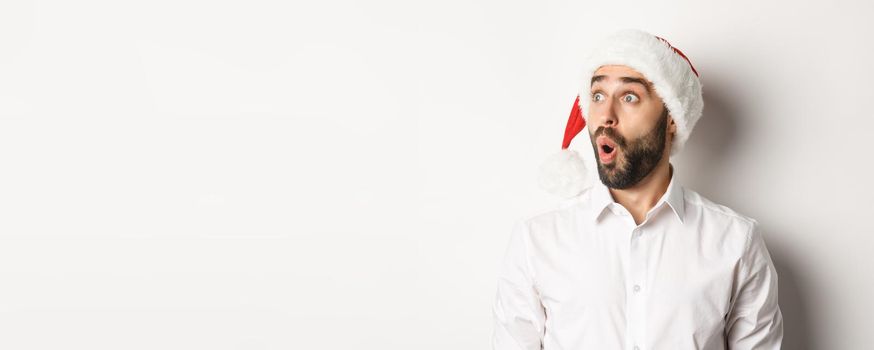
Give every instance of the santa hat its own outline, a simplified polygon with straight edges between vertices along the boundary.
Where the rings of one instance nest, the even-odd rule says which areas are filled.
[[[562,150],[552,156],[541,166],[540,186],[549,192],[564,197],[572,197],[578,195],[585,189],[591,186],[587,167],[578,153],[574,150],[569,149],[571,141],[587,124],[583,111],[588,111],[590,100],[589,95],[591,78],[597,69],[604,65],[625,65],[639,72],[652,83],[657,95],[662,99],[677,127],[673,140],[671,156],[678,154],[682,149],[691,132],[701,115],[703,108],[702,88],[697,72],[688,58],[678,49],[669,44],[665,39],[637,29],[623,29],[609,36],[597,46],[585,60],[583,72],[581,79],[582,85],[574,103],[567,123],[562,144]]]

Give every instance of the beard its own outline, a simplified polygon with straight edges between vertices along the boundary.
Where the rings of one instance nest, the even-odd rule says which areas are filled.
[[[602,126],[597,129],[591,139],[596,161],[598,165],[598,171],[601,182],[607,187],[617,189],[626,189],[635,185],[652,172],[662,158],[666,140],[668,114],[666,109],[656,126],[645,135],[639,138],[629,141],[621,135],[613,128],[606,128]],[[604,135],[612,140],[618,147],[613,152],[622,151],[613,161],[607,164],[602,164],[598,152],[598,148],[595,140],[599,135]]]

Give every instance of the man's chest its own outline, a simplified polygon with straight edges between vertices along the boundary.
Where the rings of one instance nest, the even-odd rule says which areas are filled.
[[[703,235],[676,229],[672,231],[626,232],[600,234],[565,236],[552,242],[537,244],[532,262],[536,285],[551,322],[585,325],[600,322],[632,322],[649,324],[648,328],[673,326],[704,332],[719,328],[730,306],[731,291],[737,260],[731,249],[726,249]]]

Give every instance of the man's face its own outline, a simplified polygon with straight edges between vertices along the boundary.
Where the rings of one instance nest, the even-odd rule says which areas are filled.
[[[661,99],[653,89],[651,83],[641,74],[627,66],[607,65],[599,68],[593,75],[589,97],[588,125],[601,181],[608,187],[618,189],[630,188],[651,173],[670,149],[669,135],[673,135],[676,127]]]

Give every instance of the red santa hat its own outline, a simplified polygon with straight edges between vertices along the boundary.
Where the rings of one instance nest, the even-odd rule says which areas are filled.
[[[637,29],[623,29],[614,33],[601,42],[584,61],[583,75],[581,79],[582,85],[574,103],[567,123],[562,144],[562,150],[548,159],[541,167],[540,186],[551,193],[564,197],[575,197],[592,184],[584,161],[576,151],[569,148],[572,140],[587,126],[586,117],[583,112],[588,110],[590,101],[589,94],[591,77],[599,67],[606,65],[625,65],[639,72],[652,83],[655,91],[665,104],[677,127],[670,154],[674,156],[680,152],[701,115],[703,108],[702,86],[697,72],[685,54],[662,38]],[[586,148],[592,147],[587,143]]]

